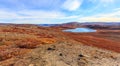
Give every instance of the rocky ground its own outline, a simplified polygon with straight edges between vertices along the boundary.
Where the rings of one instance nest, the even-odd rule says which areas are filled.
[[[28,54],[27,54],[23,57],[18,57],[12,58],[8,60],[4,61],[1,62],[0,65],[5,66],[13,65],[14,66],[120,66],[120,54],[110,51],[106,50],[104,50],[93,47],[83,45],[77,42],[68,42],[70,41],[62,42],[63,41],[53,44],[41,46],[33,50]]]
[[[0,27],[0,32],[2,36],[0,36],[1,40],[1,48],[0,52],[4,52],[2,53],[0,53],[0,58],[1,58],[0,62],[0,66],[120,66],[120,53],[119,53],[105,49],[105,48],[103,49],[91,46],[89,46],[85,44],[78,41],[77,41],[67,34],[65,34],[61,32],[58,30],[51,28],[44,28],[36,26],[35,26],[30,29],[27,29],[31,27],[29,26],[19,26],[18,28],[18,25],[16,30],[15,26],[16,27],[14,24],[12,27],[6,28]],[[9,56],[11,57],[6,57],[7,54],[11,55]],[[8,34],[14,32],[16,34]],[[19,41],[23,39],[20,38],[24,38],[24,40],[23,41]],[[19,52],[21,51],[25,53],[23,53]],[[4,33],[8,33],[7,35]],[[27,37],[23,37],[23,35],[25,36]],[[3,37],[7,37],[6,39]],[[9,43],[8,41],[8,37],[9,39]],[[18,37],[19,35],[19,38],[15,38]],[[14,35],[18,34],[17,35],[17,36]],[[15,43],[10,43],[13,42]],[[33,46],[35,47],[30,47]],[[5,25],[4,27],[6,27]],[[29,39],[28,37],[29,35]],[[13,29],[15,30],[12,30]],[[4,39],[6,40],[3,40]]]

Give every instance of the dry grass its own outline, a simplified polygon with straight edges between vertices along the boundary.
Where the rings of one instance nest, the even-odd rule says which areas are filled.
[[[100,33],[102,32],[97,32],[95,33],[66,33],[67,36],[68,34],[70,38],[75,40],[79,42],[83,42],[81,43],[91,46],[96,46],[97,47],[106,49],[118,52],[120,52],[120,41],[119,43],[120,39],[119,35],[120,37],[120,32],[116,32],[118,33],[114,32],[116,33],[108,32]]]
[[[4,48],[0,49],[0,61],[1,61],[11,58],[18,56],[21,56],[29,52],[30,50],[31,49],[26,49],[14,48]]]
[[[44,30],[39,28],[36,26],[28,26],[24,25],[22,26],[10,25],[8,26],[0,26],[0,61],[3,60],[7,59],[21,55],[23,55],[29,52],[30,50],[35,48],[41,45],[46,44],[51,44],[57,41],[56,40],[53,36],[54,35],[48,34],[47,29],[46,32],[44,28]]]

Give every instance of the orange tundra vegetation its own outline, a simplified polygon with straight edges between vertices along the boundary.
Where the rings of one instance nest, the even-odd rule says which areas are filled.
[[[108,31],[107,33],[107,29],[105,32],[101,31],[103,32],[98,31],[100,32],[90,33],[67,33],[65,34],[70,36],[68,37],[84,44],[91,46],[93,46],[101,48],[110,50],[118,52],[120,52],[120,44],[119,40],[120,36],[119,37],[120,32],[116,32],[112,31],[114,32],[110,32]]]
[[[27,53],[33,49],[41,45],[47,44],[51,44],[56,42],[56,38],[54,38],[54,36],[50,34],[44,34],[47,33],[47,30],[43,29],[45,30],[40,29],[40,27],[32,25],[31,27],[31,25],[29,26],[25,25],[21,26],[11,25],[9,26],[0,26],[0,61],[3,60],[11,58],[17,56],[21,56]]]

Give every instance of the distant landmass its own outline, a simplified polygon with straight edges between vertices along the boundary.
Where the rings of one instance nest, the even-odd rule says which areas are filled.
[[[102,29],[107,28],[112,29],[116,29],[120,28],[120,22],[86,22],[82,23],[78,22],[67,22],[69,23],[57,24],[39,24],[39,26],[50,27],[58,27],[71,28],[84,27],[92,28],[97,29],[97,28]]]
[[[41,26],[57,26],[70,25],[74,25],[78,26],[85,25],[106,25],[110,26],[113,25],[120,26],[120,22],[86,22],[82,23],[78,22],[67,22],[69,23],[56,24],[38,24]]]

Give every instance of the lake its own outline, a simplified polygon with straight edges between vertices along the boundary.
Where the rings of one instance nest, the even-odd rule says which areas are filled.
[[[85,32],[96,32],[96,30],[88,28],[77,28],[73,29],[67,29],[62,31],[67,32],[82,32],[80,33]]]

